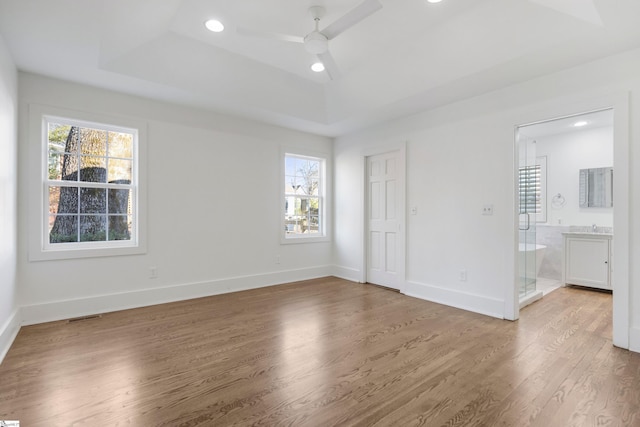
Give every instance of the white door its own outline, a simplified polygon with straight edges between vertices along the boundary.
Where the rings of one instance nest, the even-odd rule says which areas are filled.
[[[404,237],[402,229],[404,214],[403,204],[404,169],[399,150],[388,153],[367,157],[368,215],[367,240],[367,282],[400,290],[404,272]]]

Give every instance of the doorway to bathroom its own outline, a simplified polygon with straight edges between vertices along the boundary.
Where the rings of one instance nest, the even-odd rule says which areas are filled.
[[[594,201],[592,193],[590,206],[588,193],[589,183],[585,178],[585,171],[613,171],[614,145],[613,109],[604,109],[517,127],[516,138],[518,157],[517,184],[518,240],[517,252],[518,278],[516,283],[520,309],[565,284],[565,239],[568,233],[591,233],[596,232],[613,235],[613,199]],[[611,180],[596,186],[614,188]],[[592,191],[595,180],[591,179]],[[610,190],[607,197],[613,197]]]

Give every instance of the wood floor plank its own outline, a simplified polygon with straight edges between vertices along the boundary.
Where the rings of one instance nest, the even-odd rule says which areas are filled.
[[[412,298],[379,287],[351,283],[337,278],[325,278],[241,292],[105,314],[100,318],[74,322],[54,322],[22,328],[0,368],[0,419],[20,419],[26,426],[115,425],[172,426],[345,426],[564,426],[575,425],[640,426],[640,355],[611,346],[611,294],[563,287],[523,310],[519,322],[508,322]]]

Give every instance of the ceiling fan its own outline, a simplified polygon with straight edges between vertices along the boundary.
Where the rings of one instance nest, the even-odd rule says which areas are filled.
[[[318,5],[313,5],[309,8],[309,12],[314,20],[315,24],[315,30],[303,37],[299,36],[253,30],[237,27],[237,32],[241,35],[274,39],[287,42],[302,43],[308,52],[318,57],[330,79],[338,78],[339,74],[339,70],[336,63],[328,49],[328,42],[377,11],[383,7],[379,0],[364,0],[364,1],[328,26],[321,30],[319,28],[320,19],[325,15],[325,7]]]

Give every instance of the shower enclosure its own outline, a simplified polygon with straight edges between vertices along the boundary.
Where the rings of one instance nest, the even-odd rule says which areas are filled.
[[[519,155],[518,186],[519,240],[518,251],[519,293],[520,299],[536,291],[536,221],[540,206],[541,180],[541,173],[540,166],[536,164],[536,141],[525,136],[520,128],[518,129],[517,136],[518,151]]]

